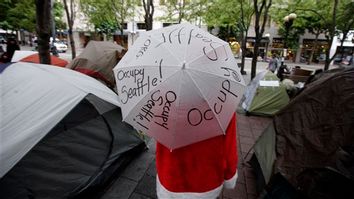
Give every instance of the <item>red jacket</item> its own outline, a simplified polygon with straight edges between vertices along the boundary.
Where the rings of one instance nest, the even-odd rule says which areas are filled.
[[[236,129],[236,114],[234,114],[227,129],[226,135],[222,135],[184,147],[171,151],[160,143],[157,143],[156,152],[157,184],[157,194],[159,198],[207,198],[209,199],[218,197],[222,190],[224,184],[226,188],[233,188],[235,185],[237,177],[237,167],[238,159],[237,152]]]

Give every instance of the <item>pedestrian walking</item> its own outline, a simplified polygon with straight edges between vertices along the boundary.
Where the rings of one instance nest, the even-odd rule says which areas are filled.
[[[281,82],[284,78],[285,73],[286,74],[290,74],[290,69],[286,66],[288,65],[284,65],[284,64],[280,66],[277,72],[277,76],[280,80]]]
[[[277,58],[275,54],[273,54],[271,59],[270,61],[267,69],[274,73],[276,70],[278,66],[278,62]]]
[[[156,151],[156,163],[157,175],[156,179],[157,193],[158,198],[179,198],[191,199],[204,198],[211,199],[216,198],[222,194],[223,188],[230,189],[235,188],[237,177],[237,166],[238,162],[236,136],[236,114],[235,114],[230,122],[225,135],[218,136],[210,139],[187,146],[172,151],[161,144],[157,142]]]

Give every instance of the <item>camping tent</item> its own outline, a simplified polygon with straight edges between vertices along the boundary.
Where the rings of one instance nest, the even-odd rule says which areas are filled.
[[[131,158],[145,146],[144,142],[137,136],[136,132],[132,127],[121,121],[121,114],[116,94],[98,81],[85,75],[65,68],[30,63],[19,62],[0,66],[1,94],[2,103],[0,105],[2,111],[0,131],[1,140],[0,151],[0,198],[66,198],[97,194],[111,179],[126,163]]]
[[[36,63],[40,63],[39,56],[38,52],[34,51],[30,51],[16,50],[11,60],[11,62],[25,62]],[[51,61],[51,65],[60,66],[60,67],[64,67],[69,63],[65,60],[60,58],[53,55],[50,55]]]
[[[244,94],[244,98],[242,104],[243,109],[250,114],[259,115],[269,115],[269,116],[273,115],[282,108],[287,105],[289,101],[289,97],[286,91],[285,86],[280,83],[276,75],[270,71],[266,70],[259,73],[255,77],[246,88],[246,90]]]
[[[277,184],[271,179],[277,174],[281,174],[292,187],[295,188],[308,198],[354,198],[354,193],[351,188],[354,187],[354,135],[353,131],[354,125],[354,68],[346,68],[348,69],[330,71],[317,75],[316,80],[306,85],[305,89],[298,95],[285,107],[275,115],[273,123],[265,130],[254,146],[255,154],[251,162],[256,169],[258,166],[260,179],[266,183],[271,184],[268,188]]]
[[[90,41],[81,54],[69,63],[66,67],[78,71],[95,78],[101,81],[111,88],[113,88],[115,84],[113,69],[123,55],[124,49],[121,45],[115,44],[111,42],[103,41]]]
[[[16,50],[11,60],[11,62],[17,62],[26,57],[32,55],[39,53],[35,51],[18,50]]]

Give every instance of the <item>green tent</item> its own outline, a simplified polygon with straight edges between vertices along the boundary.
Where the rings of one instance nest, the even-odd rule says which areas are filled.
[[[247,87],[244,96],[244,100],[242,104],[243,109],[250,114],[259,115],[265,115],[272,116],[282,108],[287,105],[289,101],[289,97],[286,91],[285,86],[280,83],[278,78],[275,74],[270,71],[266,70],[259,73],[256,76],[250,83]]]

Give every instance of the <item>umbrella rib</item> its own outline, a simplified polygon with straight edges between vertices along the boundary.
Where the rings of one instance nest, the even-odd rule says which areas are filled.
[[[174,56],[176,55],[169,49],[171,48],[169,48],[162,44],[164,44],[163,42],[160,46],[159,44],[159,48],[161,46],[163,48],[172,56],[176,59],[181,63],[181,61],[179,57],[178,56]],[[156,40],[158,43],[159,41],[160,40],[153,35],[150,35],[152,39]],[[173,44],[171,43],[166,43],[171,45]]]
[[[148,68],[159,67],[161,66],[157,65],[137,65],[139,64],[135,65],[130,65],[126,64],[129,66],[123,67],[119,67],[122,68],[128,68],[132,67],[137,68],[143,68],[150,67]],[[177,70],[176,66],[172,65],[163,65],[163,67],[172,68],[176,68],[176,70]]]
[[[187,63],[190,64],[204,56],[207,56],[205,55],[211,51],[213,50],[211,50],[206,52],[203,48],[203,51],[204,53],[197,57],[196,57],[192,60]],[[215,50],[221,47],[225,48],[225,45],[221,45],[219,46],[215,49],[214,50]],[[227,57],[226,61],[228,59],[228,55]],[[224,49],[225,51],[226,53],[226,49]],[[210,59],[209,57],[208,59]]]
[[[214,76],[220,77],[221,78],[225,78],[225,77],[217,75],[216,74],[205,71],[203,71],[198,69],[192,68],[188,68],[188,70],[192,70],[203,73],[208,74]],[[242,82],[239,82],[235,80],[230,79],[228,80],[233,80],[231,81],[242,85],[243,87],[244,85],[245,84],[241,81]]]
[[[206,98],[203,94],[203,93],[200,89],[198,85],[191,76],[187,70],[188,77],[192,80],[192,81],[197,89],[198,89],[199,93],[200,93],[207,103],[210,109],[213,111],[214,115],[217,115],[211,107],[208,100],[206,100]],[[217,123],[219,126],[223,131],[224,134],[225,132],[226,129],[223,129],[221,125],[220,124],[220,119],[219,121],[218,117],[215,117],[217,121]]]
[[[177,90],[178,95],[176,96],[182,96],[180,95],[181,91],[181,86],[182,88],[181,84],[182,85],[180,81],[179,83],[178,92]],[[178,119],[175,119],[174,126],[173,128],[174,130],[177,125],[177,123]],[[178,103],[177,107],[180,107],[181,100],[179,99],[178,98]],[[173,135],[173,139],[175,142],[176,137],[176,133],[174,134]],[[176,75],[175,73],[174,75]]]

